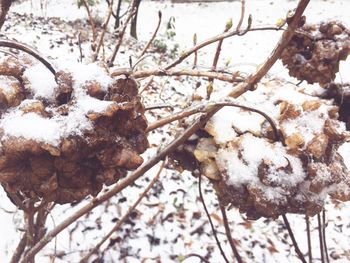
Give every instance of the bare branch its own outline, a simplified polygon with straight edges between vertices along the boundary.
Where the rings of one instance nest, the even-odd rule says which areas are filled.
[[[105,193],[95,198],[90,202],[78,210],[59,224],[45,235],[27,254],[22,260],[21,263],[25,263],[34,256],[56,236],[62,231],[82,216],[89,212],[99,205],[108,200],[115,195],[133,183],[156,164],[165,157],[172,152],[179,146],[183,143],[206,123],[215,113],[215,109],[212,109],[210,113],[204,114],[199,118],[190,126],[186,129],[182,135],[175,139],[155,156],[146,162],[137,169],[126,178],[119,183],[111,189]]]
[[[109,4],[109,6],[108,13],[106,19],[106,20],[103,25],[103,29],[100,35],[100,37],[97,45],[96,48],[95,52],[93,56],[93,61],[96,61],[98,57],[100,49],[103,43],[105,34],[107,30],[108,25],[112,14],[113,12],[113,0],[111,4]]]
[[[149,184],[146,188],[139,196],[139,197],[131,207],[130,206],[127,212],[116,224],[108,233],[108,234],[104,236],[101,240],[94,248],[89,251],[89,253],[80,260],[80,263],[86,263],[93,254],[97,252],[104,243],[109,239],[112,234],[116,232],[129,217],[130,215],[133,211],[147,194],[151,188],[152,188],[159,178],[162,171],[165,165],[165,161],[164,160],[161,164],[159,169],[156,175]]]
[[[307,215],[305,215],[306,227],[307,235],[308,251],[308,255],[309,263],[312,263],[312,245],[311,240],[310,223],[309,216]]]
[[[298,245],[291,228],[288,220],[285,214],[283,216],[282,214],[283,220],[288,231],[289,235],[291,239],[295,250],[299,258],[303,263],[307,263]]]
[[[146,52],[155,38],[157,34],[161,24],[162,18],[162,12],[160,11],[158,11],[158,23],[156,28],[152,36],[144,48],[139,57],[142,57]]]
[[[270,116],[263,112],[255,108],[228,101],[221,102],[210,102],[206,104],[202,104],[189,109],[187,109],[178,113],[172,114],[149,125],[146,131],[147,133],[155,129],[177,120],[179,120],[197,113],[207,113],[211,112],[211,110],[219,107],[220,108],[227,106],[233,107],[237,107],[247,111],[258,113],[258,114],[263,116],[269,123],[273,131],[275,141],[280,141],[284,145],[284,139],[282,133],[280,133],[274,121]]]
[[[244,80],[238,75],[240,74],[235,72],[231,74],[221,73],[213,71],[209,71],[187,70],[186,69],[180,70],[168,70],[166,71],[161,69],[149,70],[143,70],[132,72],[131,70],[123,68],[125,69],[120,69],[113,72],[111,76],[116,77],[122,75],[130,76],[137,79],[152,76],[185,76],[200,77],[204,77],[216,79],[223,81],[232,83],[237,82],[241,82]]]
[[[236,98],[245,92],[249,90],[254,89],[254,87],[267,73],[274,64],[280,57],[282,52],[288,44],[292,37],[293,37],[294,33],[298,26],[303,13],[310,1],[311,0],[300,0],[296,9],[293,17],[291,22],[283,33],[282,37],[270,56],[264,64],[259,69],[255,74],[251,75],[245,83],[237,89],[231,92],[229,96]]]
[[[55,68],[46,58],[37,51],[31,47],[13,40],[10,40],[0,39],[0,46],[3,47],[11,48],[20,50],[32,56],[38,60],[42,63],[55,75],[57,70]]]
[[[326,229],[327,225],[326,220],[326,212],[325,208],[323,208],[322,213],[322,227],[323,241],[325,253],[327,263],[331,262],[329,260],[329,258],[327,244],[326,233]]]
[[[0,3],[1,8],[0,13],[0,29],[1,29],[6,19],[6,16],[13,1],[14,0],[1,0]]]
[[[212,68],[214,70],[216,69],[218,62],[221,51],[222,46],[223,42],[224,39],[222,39],[218,42],[217,46],[213,61]],[[225,33],[229,31],[232,27],[232,19],[230,19],[226,24],[225,29],[223,33]],[[213,79],[208,80],[211,81],[213,81]]]
[[[241,0],[241,12],[240,19],[236,28],[236,29],[238,32],[241,28],[241,26],[243,22],[245,14],[245,0]]]
[[[199,174],[199,179],[198,186],[200,199],[202,203],[206,214],[212,229],[213,234],[216,241],[218,247],[220,251],[222,256],[224,259],[226,263],[229,263],[229,261],[226,256],[225,253],[222,248],[219,240],[217,236],[216,230],[213,223],[209,212],[205,203],[205,200],[202,193],[201,184],[201,180],[202,176],[203,175]]]
[[[230,245],[234,255],[238,263],[243,263],[242,259],[236,247],[233,239],[231,233],[227,217],[225,208],[219,201],[219,205],[222,215],[225,229],[226,235],[228,239]]]
[[[179,64],[188,57],[194,53],[198,50],[206,46],[216,42],[232,36],[238,35],[242,32],[236,30],[234,31],[230,31],[216,36],[206,40],[198,44],[182,54],[178,59],[171,63],[166,66],[165,69],[168,70],[174,67]],[[276,26],[277,27],[258,27],[249,29],[249,32],[260,31],[275,31],[282,30],[281,28]]]
[[[321,218],[320,214],[317,214],[318,224],[318,228],[319,238],[320,248],[321,262],[324,263],[325,263],[324,250],[323,236],[322,229],[322,225]]]
[[[197,67],[198,55],[198,51],[197,49],[194,53],[194,58],[193,67],[191,68],[195,69]],[[196,32],[193,36],[193,45],[196,46],[197,44],[197,36]]]
[[[108,62],[108,64],[111,68],[112,67],[117,54],[122,43],[125,33],[127,26],[132,18],[136,13],[135,4],[136,3],[135,0],[133,0],[130,4],[130,10],[128,15],[126,19],[120,32],[119,33],[119,39],[115,47],[111,57]]]
[[[25,232],[22,236],[20,241],[15,250],[10,261],[10,263],[18,263],[21,258],[26,247],[27,243],[27,232]]]
[[[91,11],[87,2],[85,1],[87,0],[82,0],[82,2],[87,12],[89,21],[92,31],[92,39],[93,37],[92,42],[94,46],[96,39],[97,36],[96,33],[96,29],[93,17],[92,16]]]

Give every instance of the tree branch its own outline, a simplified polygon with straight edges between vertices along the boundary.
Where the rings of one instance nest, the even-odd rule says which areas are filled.
[[[162,12],[160,11],[158,11],[158,23],[156,28],[152,36],[148,42],[139,56],[141,58],[146,52],[155,38],[157,34],[161,24],[162,18]]]
[[[0,31],[6,19],[6,16],[9,10],[13,0],[1,0],[0,3],[1,8],[0,13]]]
[[[82,216],[89,212],[99,205],[108,200],[115,195],[133,183],[161,160],[165,158],[169,154],[182,144],[199,129],[214,115],[216,111],[212,110],[210,113],[204,114],[200,117],[190,126],[186,129],[182,135],[175,139],[155,156],[143,164],[126,178],[119,183],[111,189],[105,193],[95,198],[90,202],[78,210],[59,224],[45,235],[27,254],[22,260],[21,263],[25,263],[34,256],[56,236],[62,231]]]
[[[55,68],[46,58],[33,48],[22,43],[12,40],[0,39],[0,46],[3,47],[11,48],[15,49],[20,50],[32,56],[38,60],[42,63],[55,75],[57,70]]]
[[[113,233],[115,233],[128,218],[133,211],[147,194],[157,181],[165,165],[165,161],[164,160],[161,164],[159,169],[156,175],[149,184],[146,188],[139,196],[139,197],[131,207],[130,206],[127,212],[116,224],[108,233],[108,234],[104,236],[101,240],[94,248],[89,251],[89,253],[80,260],[79,263],[86,263],[92,255],[98,251],[103,244],[103,243],[107,241]]]
[[[231,92],[230,96],[235,98],[239,96],[245,92],[249,90],[254,89],[254,87],[267,73],[270,69],[280,57],[283,51],[293,36],[295,31],[298,27],[299,23],[303,13],[310,1],[311,0],[300,0],[299,2],[292,20],[285,31],[284,31],[282,36],[279,42],[267,60],[259,70],[254,74],[250,76],[246,82],[237,89]]]

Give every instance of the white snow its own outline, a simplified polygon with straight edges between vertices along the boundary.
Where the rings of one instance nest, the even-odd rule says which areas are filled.
[[[347,143],[343,143],[338,149],[338,153],[341,155],[348,170],[350,171],[350,142],[345,142]]]
[[[35,99],[39,98],[43,98],[53,100],[54,98],[54,91],[57,86],[54,75],[42,64],[38,63],[26,69],[23,75],[23,77],[29,81],[28,85],[25,86],[30,89],[33,94]]]
[[[115,237],[121,237],[122,241],[106,252],[103,259],[107,262],[114,262],[126,252],[129,256],[124,261],[141,262],[142,257],[161,257],[157,259],[146,258],[146,262],[177,262],[179,258],[169,259],[169,255],[182,256],[192,252],[202,255],[211,254],[210,261],[221,261],[221,256],[214,241],[202,207],[198,200],[198,185],[189,173],[178,174],[167,169],[159,185],[136,210],[139,216],[135,221],[135,227],[127,224],[119,231],[115,233]],[[171,16],[175,17],[176,36],[175,41],[180,44],[180,53],[193,45],[192,36],[197,32],[198,42],[218,34],[222,31],[228,19],[232,17],[235,26],[239,18],[240,1],[215,3],[173,4],[168,1],[145,1],[141,2],[138,27],[139,39],[145,42],[149,39],[157,22],[157,10],[163,10],[163,20],[160,33],[164,33],[165,25]],[[100,206],[66,230],[59,234],[35,259],[39,262],[50,262],[50,256],[62,251],[68,253],[61,258],[55,256],[55,263],[78,262],[81,258],[114,224],[112,219],[120,218],[138,195],[140,191],[139,186],[143,187],[148,181],[144,179],[154,175],[156,170],[146,174],[138,182],[113,198],[110,206]],[[260,220],[253,222],[245,220],[235,208],[227,212],[230,224],[234,232],[234,237],[238,242],[238,248],[247,262],[297,262],[298,260],[290,245],[289,237],[284,238],[283,225],[280,221]],[[247,72],[245,65],[254,64],[250,72],[265,60],[277,42],[281,32],[254,32],[241,37],[235,37],[225,40],[219,62],[219,68]],[[80,59],[78,44],[68,45],[65,40],[63,45],[54,42],[73,36],[76,40],[76,33],[68,30],[58,30],[51,24],[49,30],[53,35],[44,35],[40,26],[23,27],[7,21],[3,26],[12,25],[6,32],[6,36],[37,47],[41,52],[55,58],[61,57],[72,61]],[[348,262],[350,212],[349,203],[326,204],[328,224],[327,229],[327,240],[332,262]],[[14,3],[11,9],[15,12],[28,15],[29,21],[29,13],[49,17],[56,16],[69,21],[87,18],[84,8],[77,9],[76,1],[67,0],[57,1],[22,1]],[[288,10],[295,8],[297,1],[268,1],[252,0],[246,2],[246,13],[253,15],[253,25],[271,25],[284,16]],[[335,18],[343,21],[349,25],[349,1],[312,1],[306,11],[307,22],[315,22]],[[8,261],[17,244],[21,232],[16,229],[18,225],[13,221],[14,215],[21,217],[20,213],[8,213],[1,209],[1,222],[0,257],[2,261]],[[162,96],[145,92],[149,103],[160,98],[179,98],[178,94],[169,92],[169,86],[191,93],[194,82],[184,81],[180,84],[171,78],[154,79],[154,87],[162,87]],[[73,207],[69,205],[58,206],[52,211],[47,224],[49,230],[87,202],[83,202]],[[288,217],[301,249],[307,248],[304,216],[293,215]],[[216,44],[199,52],[199,64],[204,69],[210,68]],[[163,133],[150,134],[150,139],[153,146],[144,156],[153,156],[162,145],[159,140],[168,136],[166,129]],[[204,180],[205,198],[213,214],[218,213],[215,208],[218,201],[210,186],[206,186]],[[185,189],[186,193],[181,199],[182,209],[175,208],[169,200],[174,200],[169,194],[178,189]],[[118,54],[117,64],[126,67],[129,56],[136,56],[139,54],[122,46],[121,50],[126,52]],[[347,82],[349,78],[350,60],[341,63],[337,81]],[[290,79],[281,62],[277,62],[268,74]],[[147,234],[163,237],[164,242],[157,246],[149,246],[145,236]],[[103,17],[106,11],[105,0],[92,8],[94,16]],[[1,191],[1,208],[14,209],[5,193]],[[312,241],[318,240],[317,229],[317,219],[311,217]],[[203,234],[190,235],[190,230],[196,227],[195,222],[203,224]],[[86,59],[91,51],[89,41],[81,44]],[[313,242],[313,253],[315,260],[320,258],[318,242]],[[174,211],[174,221],[164,220],[164,211]],[[260,100],[261,110],[265,107],[263,99],[252,91],[250,99]],[[215,88],[221,90],[233,87],[215,81]],[[179,66],[186,68],[192,67],[192,56]],[[214,221],[215,226],[220,234],[224,232],[224,228],[218,221]],[[349,157],[348,145],[343,148],[343,157]],[[200,219],[196,220],[191,217],[195,211],[201,214]],[[229,243],[221,242],[225,251],[230,251]],[[184,262],[195,263],[200,261],[191,257]],[[118,198],[127,197],[127,202],[118,204]],[[234,149],[225,153],[237,158]],[[96,228],[91,231],[83,231],[87,225]],[[106,45],[106,53],[110,52],[114,45]],[[277,116],[277,112],[268,111],[272,117]],[[227,68],[223,66],[226,61],[232,61]],[[295,101],[289,94],[284,99]],[[134,249],[130,244],[133,239],[133,244],[140,244]],[[301,88],[311,87],[302,82]],[[278,252],[271,252],[269,248],[275,248]],[[95,226],[101,221],[101,229]],[[175,238],[179,240],[176,244],[172,243]],[[151,199],[153,206],[147,205]],[[234,160],[227,156],[228,161]],[[334,255],[340,257],[335,260]],[[282,93],[290,91],[285,89]]]
[[[11,78],[9,82],[9,78],[4,76],[0,76],[0,90],[5,94],[9,94],[7,95],[14,94],[15,92],[15,90],[11,84],[13,81],[12,82]]]
[[[270,144],[265,139],[256,137],[250,134],[246,134],[235,140],[239,143],[238,149],[234,140],[231,144],[232,146],[219,150],[216,159],[217,164],[220,171],[227,176],[228,183],[234,186],[238,186],[242,184],[260,184],[258,176],[258,169],[260,164],[264,161],[270,166],[268,173],[268,177],[271,181],[280,183],[290,187],[295,186],[303,180],[306,176],[304,170],[303,170],[301,161],[297,158],[288,154],[285,148],[279,143]],[[288,166],[286,165],[291,165],[293,171],[291,174],[279,169]]]
[[[50,143],[54,145],[58,144],[60,140],[60,125],[52,120],[44,118],[35,113],[31,113],[23,114],[19,111],[15,111],[6,115],[0,123],[4,130],[5,135],[8,135],[18,137],[22,137],[26,139],[32,139],[38,141]]]
[[[102,66],[95,63],[91,63],[87,64],[80,63],[73,60],[59,59],[55,61],[57,64],[59,69],[68,71],[72,74],[74,82],[74,89],[81,89],[84,84],[90,81],[94,81],[100,84],[103,89],[107,90],[108,86],[113,82],[113,80]]]

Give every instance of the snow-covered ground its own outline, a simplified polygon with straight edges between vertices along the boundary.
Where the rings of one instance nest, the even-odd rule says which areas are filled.
[[[147,197],[137,209],[134,217],[124,224],[121,230],[114,234],[110,243],[111,247],[104,254],[104,262],[181,262],[182,257],[190,253],[196,253],[204,256],[209,255],[209,262],[223,262],[198,196],[198,186],[197,179],[187,172],[180,173],[170,170],[166,170],[157,184]],[[86,11],[82,8],[78,9],[75,1],[64,0],[60,1],[24,1],[14,4],[1,33],[7,38],[14,39],[35,47],[43,54],[57,61],[58,66],[66,60],[78,60],[80,56],[79,48],[77,42],[78,32],[87,39],[90,28],[86,20]],[[239,19],[240,2],[173,4],[168,1],[157,2],[144,0],[141,4],[138,20],[139,44],[128,38],[116,60],[118,67],[128,67],[128,59],[131,54],[134,58],[151,35],[157,23],[157,11],[162,10],[163,20],[159,35],[166,42],[166,24],[173,16],[176,34],[173,39],[167,42],[169,50],[173,48],[175,43],[179,44],[177,55],[193,45],[193,34],[196,33],[199,42],[222,32],[227,21],[232,17],[234,27]],[[137,198],[143,187],[157,171],[157,166],[133,185],[111,200],[107,206],[102,205],[60,234],[37,256],[37,262],[76,262],[113,227],[116,219],[120,218]],[[240,252],[247,262],[297,262],[290,240],[280,220],[260,219],[254,222],[245,220],[235,209],[231,209],[228,214],[232,232]],[[266,59],[279,39],[281,32],[251,32],[242,37],[233,37],[224,41],[219,66],[225,69],[252,72]],[[350,262],[350,205],[346,203],[336,203],[330,202],[326,205],[328,222],[327,229],[327,242],[332,262]],[[1,191],[0,200],[0,262],[8,261],[22,233],[21,213],[10,202],[5,193]],[[145,104],[161,103],[170,98],[177,104],[186,104],[194,91],[194,81],[176,81],[170,78],[156,78],[154,90],[150,89],[144,99]],[[246,2],[246,14],[252,14],[253,26],[268,25],[275,25],[288,11],[296,6],[297,1],[269,1],[251,0]],[[350,27],[350,1],[333,0],[335,1],[312,1],[306,11],[307,21],[313,23],[336,18]],[[227,255],[231,255],[231,250],[227,242],[215,195],[209,184],[204,188],[207,202]],[[48,218],[48,229],[52,228],[66,217],[82,206],[84,202],[75,206],[65,205],[57,205]],[[288,215],[301,249],[305,252],[307,248],[304,217],[300,215]],[[161,138],[167,140],[173,131],[166,130],[150,134],[151,149],[146,152],[145,157],[155,154],[158,148],[165,145]],[[200,69],[210,68],[216,45],[200,50],[198,64]],[[268,74],[297,83],[296,79],[291,79],[281,62],[277,62]],[[311,218],[314,259],[320,260],[317,226],[317,218]],[[337,79],[345,82],[349,81],[350,60],[342,63]],[[107,10],[105,0],[93,8],[93,14],[102,22]],[[146,58],[138,67],[157,67],[159,62],[151,57]],[[84,62],[89,62],[90,46],[88,42],[82,42]],[[114,49],[112,33],[108,38],[107,53]],[[194,58],[190,57],[179,67],[190,68]],[[225,88],[229,85],[216,82],[215,89]],[[184,262],[200,262],[198,258],[188,258]],[[156,115],[148,116],[150,122],[155,120]],[[134,44],[134,50],[129,50],[130,44]]]

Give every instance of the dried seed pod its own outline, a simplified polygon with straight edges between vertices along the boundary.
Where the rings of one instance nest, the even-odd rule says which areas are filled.
[[[137,94],[137,82],[131,78],[114,81],[100,68],[95,64],[90,67],[71,72],[59,71],[56,76],[57,86],[50,84],[51,89],[37,97],[34,91],[43,91],[42,87],[36,87],[30,86],[41,82],[35,79],[26,82],[26,86],[31,92],[23,96],[24,93],[13,93],[18,101],[18,107],[13,107],[2,113],[0,125],[1,148],[0,165],[0,182],[6,185],[6,190],[21,194],[26,198],[41,198],[59,203],[69,203],[79,201],[89,195],[97,195],[105,184],[109,185],[114,183],[128,171],[136,168],[143,163],[143,159],[140,155],[149,147],[145,131],[147,127],[147,121],[144,115],[144,108]],[[2,90],[0,84],[0,98],[8,104],[8,96]],[[9,85],[13,84],[12,76],[2,79]],[[87,69],[92,69],[91,75],[83,71]],[[15,67],[16,73],[23,72]]]
[[[325,121],[324,132],[328,137],[330,141],[335,142],[343,141],[346,137],[345,128],[345,124],[336,120],[328,119]]]
[[[300,116],[301,112],[300,110],[296,108],[296,106],[292,104],[285,101],[283,101],[280,105],[280,121],[294,119]]]
[[[292,150],[297,150],[301,148],[302,148],[305,143],[303,137],[300,133],[293,133],[293,134],[285,138],[285,142],[288,147]]]
[[[311,101],[305,101],[302,105],[303,111],[314,111],[318,109],[321,105],[321,102],[318,100],[313,100]]]
[[[296,32],[286,48],[283,50],[281,57],[283,63],[289,70],[290,75],[300,80],[305,80],[309,83],[315,83],[326,84],[331,82],[335,78],[335,74],[339,71],[339,62],[346,59],[350,49],[350,32],[345,26],[338,22],[333,21],[332,21],[318,25],[305,25]]]
[[[207,159],[207,160],[201,163],[200,168],[202,174],[208,178],[212,180],[220,180],[221,178],[219,170],[215,161],[211,159]]]
[[[313,156],[318,159],[325,155],[326,150],[328,145],[328,137],[324,134],[320,134],[316,136],[315,136],[308,144],[306,147],[306,151]]]

